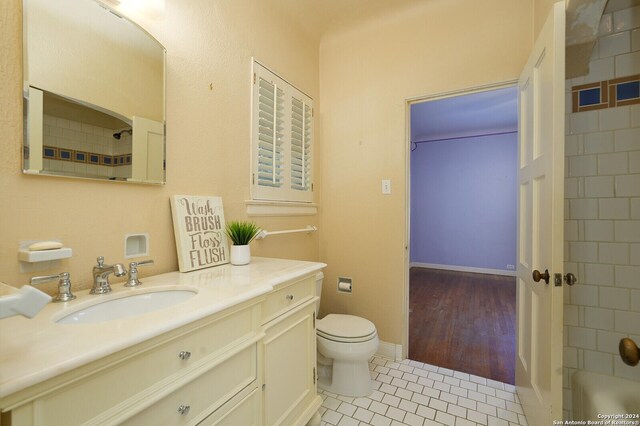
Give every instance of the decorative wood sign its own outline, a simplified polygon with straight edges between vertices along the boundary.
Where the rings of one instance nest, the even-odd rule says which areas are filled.
[[[225,233],[225,224],[222,201],[221,197],[214,197],[179,195],[174,195],[170,199],[180,272],[186,272],[229,263],[229,252],[227,240]]]

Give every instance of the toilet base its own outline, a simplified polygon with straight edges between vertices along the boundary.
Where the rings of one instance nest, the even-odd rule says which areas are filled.
[[[319,375],[318,386],[321,389],[340,395],[352,397],[362,397],[370,395],[373,391],[372,387],[370,374],[367,360],[358,362],[340,361],[333,360],[333,364],[331,367],[327,366],[323,366],[326,372],[329,367],[331,370],[331,375],[327,374]]]

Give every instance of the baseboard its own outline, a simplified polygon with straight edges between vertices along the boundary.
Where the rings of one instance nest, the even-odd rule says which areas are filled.
[[[378,350],[376,354],[382,357],[396,361],[402,361],[402,345],[393,344],[388,342],[380,341]]]
[[[485,274],[499,275],[510,276],[516,276],[516,271],[508,270],[504,270],[484,268],[467,267],[463,266],[449,265],[434,264],[417,262],[411,262],[409,267],[418,267],[434,269],[448,270],[452,271],[469,272]]]

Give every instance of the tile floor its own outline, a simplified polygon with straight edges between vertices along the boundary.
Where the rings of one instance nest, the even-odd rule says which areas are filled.
[[[339,396],[329,392],[319,391],[324,401],[320,410],[322,417],[321,426],[401,426],[405,425],[414,426],[444,425],[451,426],[470,426],[474,425],[503,426],[527,425],[518,397],[515,392],[514,386],[475,376],[410,360],[396,362],[375,356],[370,363],[370,367],[374,390],[370,396],[362,398],[354,398]]]

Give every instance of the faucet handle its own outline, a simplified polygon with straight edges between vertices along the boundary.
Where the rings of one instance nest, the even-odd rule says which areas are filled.
[[[103,267],[104,265],[104,256],[98,256],[97,259],[97,266],[99,267]]]
[[[126,287],[137,287],[143,283],[138,279],[138,272],[137,267],[140,266],[155,264],[153,260],[149,259],[141,262],[129,262],[129,270],[128,281],[123,285]]]
[[[66,302],[72,300],[77,297],[71,293],[71,287],[70,274],[67,272],[62,272],[62,273],[54,275],[32,277],[29,284],[37,285],[58,279],[59,280],[58,287],[58,293],[53,299],[54,303],[62,302]]]

